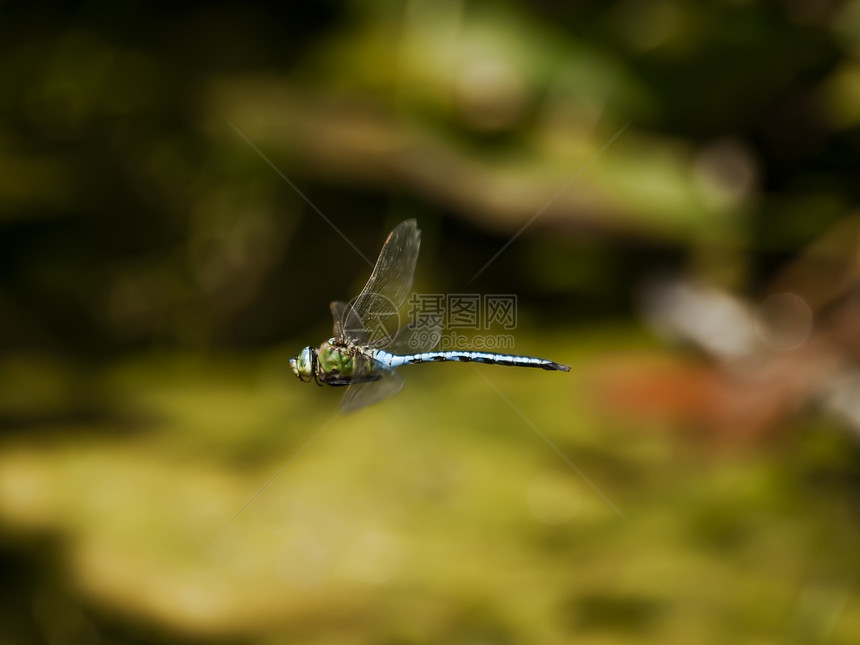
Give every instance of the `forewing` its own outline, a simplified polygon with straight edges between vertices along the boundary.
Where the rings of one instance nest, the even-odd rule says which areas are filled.
[[[392,315],[398,310],[410,292],[420,247],[420,231],[414,218],[400,223],[391,233],[384,244],[370,278],[360,293],[342,312],[341,321],[342,328],[347,335],[351,337],[364,331],[378,329]]]
[[[393,369],[385,368],[376,363],[374,372],[381,378],[375,380],[362,382],[358,380],[349,386],[342,400],[341,407],[345,413],[352,413],[397,394],[402,388],[404,384],[403,377]],[[361,379],[363,375],[370,366],[370,359],[357,357],[355,379]]]

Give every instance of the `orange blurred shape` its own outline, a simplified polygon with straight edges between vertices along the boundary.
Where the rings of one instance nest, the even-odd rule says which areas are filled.
[[[700,438],[729,443],[747,443],[780,431],[784,422],[806,404],[816,381],[816,373],[822,374],[830,369],[825,354],[804,353],[803,357],[796,353],[783,355],[743,372],[689,358],[671,358],[664,355],[644,355],[621,357],[606,360],[593,370],[591,381],[592,400],[600,413],[627,426],[636,426],[648,431],[693,429]]]

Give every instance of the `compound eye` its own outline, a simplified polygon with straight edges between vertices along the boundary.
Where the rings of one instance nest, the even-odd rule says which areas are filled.
[[[305,347],[296,358],[290,360],[290,367],[294,374],[303,382],[310,382],[313,378],[313,357],[311,347]]]

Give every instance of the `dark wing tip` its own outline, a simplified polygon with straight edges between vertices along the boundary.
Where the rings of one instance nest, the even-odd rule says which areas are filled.
[[[563,364],[554,363],[556,370],[565,372],[569,372],[570,370],[570,366]]]

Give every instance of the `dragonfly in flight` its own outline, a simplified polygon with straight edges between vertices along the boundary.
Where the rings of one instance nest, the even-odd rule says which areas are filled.
[[[393,336],[387,333],[384,324],[400,308],[410,291],[420,246],[420,232],[414,218],[400,223],[389,235],[384,244],[370,278],[358,296],[348,303],[333,301],[330,307],[334,322],[333,337],[316,348],[307,346],[289,363],[293,373],[303,382],[315,381],[318,385],[349,386],[342,402],[343,411],[353,412],[397,393],[403,386],[402,376],[394,369],[404,365],[431,362],[472,362],[569,372],[569,366],[542,358],[478,351],[434,351],[441,338],[439,325],[427,320],[417,321],[398,330]]]

